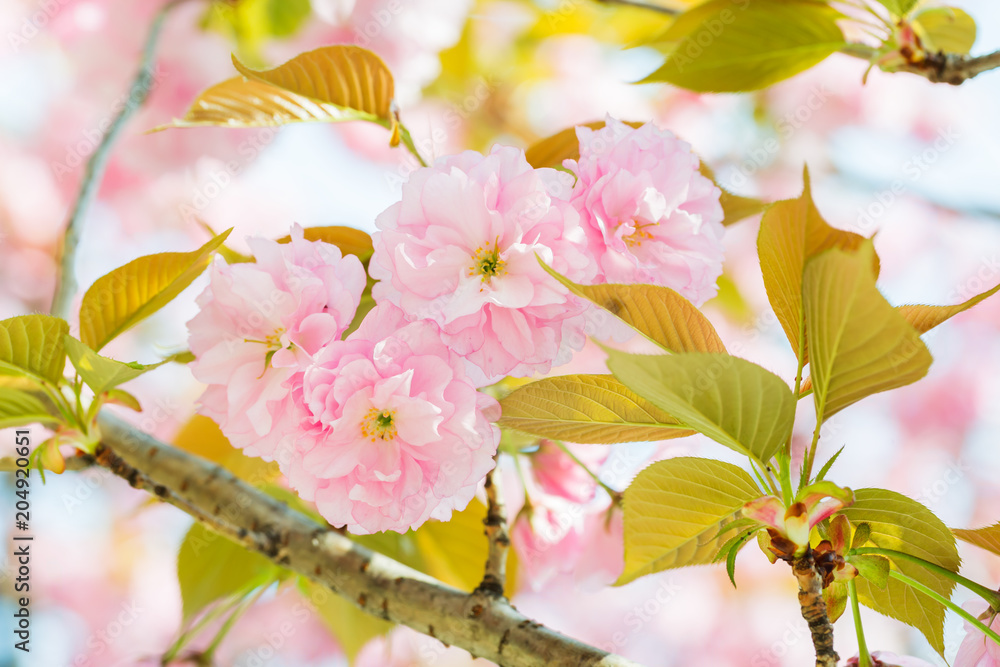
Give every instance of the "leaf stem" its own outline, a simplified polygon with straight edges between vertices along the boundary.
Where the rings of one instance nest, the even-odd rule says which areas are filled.
[[[984,624],[963,608],[920,582],[896,570],[890,570],[889,575],[919,591],[930,597],[954,612],[964,619],[988,637],[997,644],[1000,645],[1000,635]]]
[[[179,635],[177,639],[167,650],[161,658],[161,664],[168,664],[173,661],[184,647],[207,625],[225,613],[238,605],[244,598],[234,595],[231,599],[223,600],[200,618],[197,622]]]
[[[412,136],[407,128],[400,121],[399,125],[400,141],[417,160],[421,167],[428,167],[429,165],[421,155],[414,142]]]
[[[273,581],[263,585],[252,595],[243,599],[224,622],[207,648],[201,654],[201,663],[210,665],[214,664],[212,659],[216,650],[226,636],[235,624],[249,608],[253,606],[266,590],[269,589]]]
[[[65,319],[78,287],[75,273],[76,253],[80,238],[81,228],[85,216],[98,191],[109,160],[112,147],[129,119],[146,99],[154,83],[153,64],[156,47],[167,13],[185,0],[173,0],[162,7],[153,19],[143,48],[139,69],[129,89],[128,99],[111,123],[98,146],[87,162],[79,191],[68,219],[62,243],[61,255],[56,288],[51,309],[52,314]]]
[[[848,593],[851,601],[852,609],[859,649],[859,658],[858,667],[873,667],[873,662],[866,643],[860,612],[855,580],[852,579],[847,582]]]
[[[976,594],[986,601],[993,610],[1000,612],[1000,593],[986,587],[944,567],[910,554],[889,549],[862,547],[863,548],[852,549],[850,553],[861,555],[869,554],[885,556],[894,559],[910,562],[955,582]]]
[[[613,502],[620,504],[622,497],[622,493],[612,488],[600,479],[599,475],[592,470],[583,462],[561,441],[555,441],[563,452],[575,463],[579,466],[603,489],[609,494]]]

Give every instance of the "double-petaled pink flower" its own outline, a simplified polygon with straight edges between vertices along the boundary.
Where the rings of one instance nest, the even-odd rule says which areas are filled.
[[[966,636],[960,646],[954,662],[954,667],[1000,667],[1000,645],[987,637],[970,623],[966,622]],[[966,610],[975,615],[988,627],[995,631],[1000,632],[1000,613],[988,608],[984,603],[974,601],[965,605]]]
[[[293,489],[312,502],[330,523],[362,534],[388,530],[403,532],[431,518],[447,520],[453,510],[464,508],[473,496],[480,481],[493,466],[500,431],[493,423],[500,415],[496,400],[478,391],[465,374],[465,362],[444,343],[436,323],[426,320],[407,323],[401,310],[390,304],[381,304],[367,316],[359,330],[344,340],[326,346],[299,379],[293,396],[298,422],[296,453],[283,468]]]
[[[699,171],[699,159],[690,151],[690,146],[669,132],[649,123],[635,129],[609,116],[603,129],[576,128],[581,151],[578,161],[568,160],[564,163],[578,177],[570,200],[579,213],[588,237],[589,251],[598,264],[600,282],[657,284],[670,287],[698,305],[716,295],[716,281],[721,273],[723,257],[720,190]]]
[[[367,280],[364,269],[356,256],[343,256],[335,245],[304,240],[302,227],[295,225],[288,244],[257,238],[247,240],[257,262],[229,265],[217,260],[210,270],[210,284],[196,300],[201,310],[188,324],[190,348],[197,359],[189,365],[195,377],[208,386],[201,399],[201,412],[216,421],[233,444],[251,454],[272,460],[278,437],[276,421],[286,410],[290,390],[289,379],[308,364],[313,355],[333,340],[338,340],[353,319]]]
[[[395,303],[412,319],[430,319],[439,325],[444,342],[474,365],[476,378],[482,385],[508,375],[524,376],[547,371],[557,358],[583,346],[584,306],[540,267],[538,257],[572,280],[585,282],[594,277],[595,266],[585,253],[586,239],[577,211],[560,197],[567,197],[572,186],[572,176],[552,169],[532,169],[520,149],[497,146],[486,156],[470,151],[438,160],[433,167],[418,169],[404,186],[401,200],[379,215],[370,272],[379,281],[374,290],[375,300]]]

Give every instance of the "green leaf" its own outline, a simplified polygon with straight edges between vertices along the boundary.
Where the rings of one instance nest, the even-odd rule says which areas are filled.
[[[659,356],[635,355],[608,349],[608,367],[620,382],[688,426],[732,449],[762,462],[769,460],[787,440],[791,432],[795,409],[795,401],[791,391],[782,379],[749,361],[723,354],[691,353]]]
[[[667,52],[666,62],[642,82],[665,82],[697,92],[742,92],[761,89],[793,76],[815,65],[845,46],[846,40],[836,22],[842,15],[824,2],[809,0],[755,0],[751,3],[732,0],[711,0],[683,13],[660,37],[657,44]]]
[[[977,29],[975,21],[968,13],[956,7],[933,7],[916,13],[912,20],[913,28],[920,38],[925,49],[932,52],[943,52],[951,54],[968,55],[976,41]]]
[[[953,534],[960,539],[974,545],[1000,556],[1000,521],[994,525],[977,529],[952,529]]]
[[[177,572],[181,591],[183,615],[185,620],[191,619],[206,607],[216,601],[229,596],[247,592],[281,576],[285,572],[260,555],[195,522],[184,538],[178,554]]]
[[[912,305],[904,305],[896,307],[899,313],[921,334],[925,333],[946,321],[952,317],[971,308],[1000,290],[1000,283],[998,285],[959,304],[950,306]]]
[[[567,279],[538,259],[544,269],[576,295],[589,300],[614,315],[664,349],[673,352],[725,352],[725,347],[711,323],[694,305],[674,290],[663,286],[636,284],[619,284],[579,285]]]
[[[721,548],[738,530],[727,525],[739,518],[740,510],[745,503],[759,497],[762,493],[748,473],[734,465],[716,460],[690,457],[678,457],[654,463],[640,472],[624,493],[624,523],[625,567],[616,585],[625,584],[645,575],[669,569],[712,563]]]
[[[358,113],[357,117],[389,124],[393,121],[392,104],[394,96],[393,77],[385,64],[375,53],[356,46],[337,45],[322,47],[299,55],[278,67],[268,70],[254,70],[247,67],[234,56],[233,63],[237,70],[247,78],[259,81],[315,101]]]
[[[347,656],[349,662],[353,663],[357,654],[370,639],[387,634],[395,625],[363,611],[353,602],[300,576],[298,582],[299,591],[311,604],[324,624],[331,632]]]
[[[98,351],[113,339],[170,302],[207,268],[215,251],[229,235],[231,229],[214,238],[197,250],[186,253],[162,253],[140,257],[98,279],[85,294],[80,308],[80,321],[81,341],[93,350]]]
[[[958,572],[960,560],[952,533],[931,511],[916,501],[889,490],[867,488],[855,490],[855,504],[840,511],[854,524],[869,523],[871,530],[869,541],[880,548],[905,552],[936,564],[954,572]],[[874,586],[864,579],[856,579],[859,601],[880,613],[919,629],[939,653],[943,651],[943,626],[945,611],[941,604],[895,579],[890,579],[884,590]],[[892,562],[891,567],[922,583],[946,598],[950,597],[955,582],[909,561]]]
[[[796,355],[801,347],[804,351],[803,360],[808,359],[808,344],[800,339],[803,334],[802,283],[806,262],[823,251],[833,248],[852,250],[859,248],[867,240],[860,235],[833,228],[824,220],[813,202],[808,168],[803,171],[803,194],[797,199],[779,201],[771,205],[762,217],[757,244],[762,274],[769,301]],[[878,275],[878,258],[874,257],[875,274]]]
[[[915,382],[926,374],[932,362],[931,356],[916,330],[884,298],[877,289],[871,270],[873,250],[869,244],[852,254],[835,249],[827,251],[808,262],[803,279],[802,292],[807,334],[810,342],[810,366],[817,417],[822,421],[867,396]]]
[[[869,541],[871,534],[871,526],[866,523],[861,523],[855,526],[855,532],[851,544],[851,548],[855,549],[863,547]]]
[[[542,437],[579,443],[598,444],[655,441],[687,436],[695,432],[684,427],[675,419],[626,387],[611,375],[568,375],[538,380],[516,389],[501,401],[503,415],[499,423],[503,428],[511,428]]]
[[[895,17],[901,18],[907,15],[910,11],[917,3],[918,0],[876,0],[881,4],[887,8]]]
[[[99,355],[81,342],[66,334],[64,341],[67,354],[82,379],[98,396],[115,387],[131,380],[150,370],[153,366],[146,366],[136,363],[125,363]]]
[[[0,375],[26,375],[34,379],[39,379],[57,383],[62,380],[65,364],[65,352],[63,342],[63,336],[68,333],[69,327],[66,321],[56,317],[35,314],[15,317],[0,321]]]
[[[885,589],[889,579],[890,563],[889,559],[883,556],[871,554],[861,554],[848,557],[847,561],[856,567],[860,575],[872,583],[880,589]]]
[[[23,390],[0,386],[0,428],[7,428],[36,423],[52,426],[61,422],[49,413],[44,403],[31,393]]]

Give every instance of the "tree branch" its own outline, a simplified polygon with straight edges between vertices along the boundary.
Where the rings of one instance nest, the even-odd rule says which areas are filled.
[[[834,640],[833,627],[829,619],[825,602],[822,595],[822,576],[817,572],[811,550],[792,564],[794,574],[799,584],[799,599],[802,615],[809,625],[816,654],[816,667],[837,667],[840,658],[834,649]]]
[[[126,123],[146,99],[154,83],[153,64],[156,45],[168,11],[187,0],[173,0],[162,7],[153,20],[144,45],[139,68],[130,87],[127,101],[115,117],[86,165],[79,192],[68,220],[64,234],[56,288],[51,308],[52,314],[65,319],[78,287],[75,272],[76,251],[80,236],[80,229],[84,217],[99,188],[110,157],[111,149]]]
[[[485,488],[488,502],[487,515],[484,521],[485,531],[489,544],[489,548],[484,577],[475,592],[496,597],[503,597],[506,584],[506,571],[507,553],[510,543],[506,522],[506,511],[503,499],[498,459],[497,466],[486,475]]]
[[[165,444],[105,412],[98,418],[103,440],[96,457],[99,463],[137,488],[147,490],[234,541],[352,601],[369,614],[406,626],[499,664],[511,667],[636,667],[635,663],[561,635],[523,616],[502,597],[465,593],[362,546],[252,487],[217,465]]]
[[[921,76],[934,83],[946,83],[952,85],[960,85],[984,72],[1000,67],[1000,50],[986,55],[975,57],[964,55],[940,52],[927,54],[923,60],[893,66],[892,72],[907,72]],[[869,46],[858,44],[850,44],[841,50],[842,53],[870,61],[876,56],[876,51]]]

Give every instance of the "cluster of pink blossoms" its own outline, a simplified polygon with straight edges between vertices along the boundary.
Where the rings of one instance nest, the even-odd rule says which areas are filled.
[[[360,261],[325,243],[304,241],[302,229],[294,228],[290,244],[251,240],[256,263],[212,266],[210,285],[197,301],[202,310],[189,324],[194,376],[208,385],[201,407],[244,452],[278,462],[292,486],[334,524],[358,533],[408,529],[465,507],[492,466],[499,439],[497,402],[477,389],[508,375],[523,377],[547,372],[584,345],[588,307],[545,272],[538,258],[575,282],[627,281],[666,284],[699,303],[713,294],[722,261],[720,191],[698,172],[698,161],[683,142],[649,124],[637,130],[612,120],[598,133],[580,128],[581,158],[566,165],[578,174],[530,167],[522,150],[497,146],[486,156],[471,151],[442,159],[412,175],[399,201],[378,217],[369,274],[379,281],[372,292],[377,304],[353,334],[342,336],[354,318],[367,279]]]

